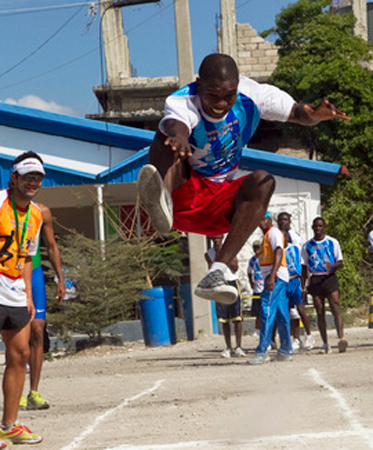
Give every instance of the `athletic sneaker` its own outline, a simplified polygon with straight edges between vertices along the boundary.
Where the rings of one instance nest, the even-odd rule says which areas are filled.
[[[214,301],[225,304],[232,304],[236,301],[238,294],[237,289],[233,286],[229,285],[225,279],[223,272],[218,269],[208,273],[200,282],[197,286],[195,290],[195,294],[205,299]]]
[[[50,402],[42,398],[41,394],[37,391],[31,391],[28,396],[27,403],[27,409],[30,410],[41,410],[48,409],[50,406]]]
[[[166,233],[171,230],[173,222],[173,209],[171,195],[164,186],[162,178],[154,165],[147,164],[140,170],[137,181],[139,196],[141,204],[143,205],[151,220],[153,227],[160,233]]]
[[[300,319],[300,316],[296,307],[292,307],[294,308],[290,308],[289,313],[290,319],[293,320]]]
[[[234,356],[239,357],[245,357],[246,355],[244,351],[243,351],[241,347],[236,347],[234,351],[233,352]]]
[[[221,357],[226,358],[230,358],[231,356],[231,350],[228,348],[224,349],[221,353]]]
[[[297,338],[295,338],[292,343],[293,351],[296,351],[300,349],[301,347],[301,341]]]
[[[308,350],[312,349],[313,348],[315,343],[315,339],[312,334],[308,335],[307,335],[305,340],[303,344],[302,343],[302,348]]]
[[[19,409],[22,410],[26,410],[27,408],[27,399],[25,395],[23,394],[22,393],[19,404]]]
[[[347,346],[348,348],[348,343],[346,339],[343,338],[339,340],[338,345],[338,349],[339,353],[343,353],[346,352]]]
[[[320,353],[323,353],[328,354],[332,353],[332,349],[330,345],[328,344],[323,344],[323,346],[321,348]]]
[[[282,352],[278,352],[276,356],[276,361],[283,362],[288,362],[293,361],[293,356],[291,354]]]
[[[7,444],[11,444],[12,443],[8,440],[6,440],[0,439],[0,449],[4,449],[9,445]]]
[[[258,365],[270,362],[271,358],[265,353],[257,353],[255,357],[249,360],[248,359],[248,364],[253,365]]]
[[[260,336],[260,330],[255,329],[255,330],[252,335],[254,338],[259,338]]]
[[[40,443],[43,439],[42,437],[32,432],[29,428],[24,425],[19,424],[15,423],[12,427],[8,427],[4,429],[0,426],[0,439],[9,440],[13,444],[33,444]]]

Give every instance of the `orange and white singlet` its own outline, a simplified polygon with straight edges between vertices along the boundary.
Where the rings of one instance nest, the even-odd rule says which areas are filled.
[[[264,279],[265,278],[268,277],[271,273],[274,262],[274,253],[275,249],[279,247],[284,250],[284,237],[282,233],[277,227],[272,227],[265,233],[259,255],[259,259],[260,269]],[[281,265],[276,274],[276,276],[286,282],[290,281],[286,263],[285,251],[283,251]]]
[[[26,306],[27,301],[25,290],[25,284],[22,276],[26,260],[26,256],[33,256],[37,252],[42,222],[42,213],[39,207],[35,203],[31,202],[29,206],[29,211],[16,207],[17,218],[16,219],[10,195],[10,191],[4,190],[0,192],[0,304],[7,306],[15,306],[19,307]],[[18,221],[18,230],[16,230],[16,224]]]

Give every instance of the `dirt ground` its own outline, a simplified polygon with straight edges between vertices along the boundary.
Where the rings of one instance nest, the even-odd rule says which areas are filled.
[[[40,390],[45,397],[51,400],[51,409],[44,411],[21,411],[18,420],[44,436],[44,441],[32,448],[43,450],[109,450],[250,449],[321,449],[373,449],[372,393],[373,389],[373,331],[366,328],[352,328],[345,332],[350,345],[346,354],[338,354],[335,331],[329,331],[333,354],[319,354],[321,342],[317,333],[316,347],[312,351],[296,353],[293,362],[273,362],[255,367],[247,364],[247,359],[253,355],[257,340],[250,336],[245,336],[243,346],[248,352],[248,358],[221,359],[220,352],[223,346],[223,336],[201,336],[193,342],[184,341],[169,347],[146,348],[142,342],[127,344],[123,347],[103,347],[87,350],[73,356],[45,363]]]

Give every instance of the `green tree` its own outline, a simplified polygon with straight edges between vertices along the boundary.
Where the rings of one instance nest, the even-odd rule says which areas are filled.
[[[58,307],[55,303],[51,303],[48,308],[49,312],[48,321],[59,328],[61,334],[66,335],[66,331],[72,331],[86,334],[91,338],[101,338],[102,329],[116,322],[127,320],[133,316],[134,307],[142,295],[141,291],[150,287],[160,279],[164,281],[166,276],[168,281],[179,277],[184,271],[183,260],[188,257],[180,250],[179,241],[179,234],[172,234],[158,242],[148,238],[125,240],[117,235],[103,243],[90,239],[78,234],[72,234],[64,237],[59,241],[63,266],[66,271],[66,277],[73,280],[77,296],[62,307]],[[54,294],[55,286],[49,286],[50,298]]]
[[[277,33],[276,43],[279,47],[280,60],[270,82],[285,90],[300,102],[315,104],[326,97],[341,110],[351,117],[351,121],[330,121],[322,123],[315,127],[304,127],[292,126],[287,128],[287,132],[299,139],[312,155],[316,152],[320,159],[346,165],[351,173],[351,179],[338,181],[334,187],[323,191],[323,214],[327,221],[329,234],[333,235],[340,241],[345,260],[345,267],[341,272],[341,281],[344,306],[355,305],[368,290],[365,282],[363,266],[367,253],[365,242],[367,230],[363,228],[372,213],[373,187],[373,176],[370,168],[373,155],[373,131],[371,126],[373,119],[373,76],[366,66],[372,59],[371,48],[367,42],[352,34],[355,19],[352,13],[344,14],[333,14],[329,7],[331,2],[327,0],[301,0],[282,10],[276,18],[276,27],[271,31]]]

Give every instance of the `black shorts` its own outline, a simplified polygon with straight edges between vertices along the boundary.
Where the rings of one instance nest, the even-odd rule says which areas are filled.
[[[236,301],[232,304],[223,304],[216,302],[215,306],[218,322],[223,323],[234,322],[238,322],[243,320],[242,316],[241,307],[241,297],[239,293]],[[228,281],[228,285],[229,284],[234,287],[237,287],[237,283],[234,281]]]
[[[251,307],[250,314],[252,317],[258,317],[260,314],[260,309],[261,303],[260,298],[260,294],[255,294],[254,292],[253,296],[252,303]]]
[[[314,275],[311,277],[310,284],[308,288],[308,292],[313,296],[321,296],[325,297],[336,291],[340,290],[339,289],[338,279],[335,273],[327,275]]]
[[[0,330],[21,329],[29,323],[30,319],[30,315],[28,311],[27,307],[12,307],[8,306],[0,305]]]

